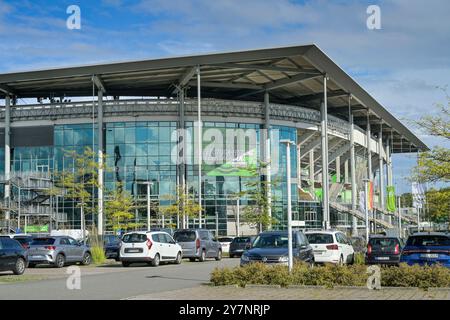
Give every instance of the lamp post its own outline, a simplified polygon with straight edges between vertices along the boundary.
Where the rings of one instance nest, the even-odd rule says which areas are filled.
[[[293,142],[289,140],[280,140],[280,143],[286,144],[286,160],[287,188],[287,201],[288,235],[288,266],[289,272],[292,272],[293,264],[292,231],[292,211],[291,204],[292,206],[291,195],[291,174],[290,147]]]
[[[153,184],[153,182],[152,182],[149,181],[141,183],[147,186],[147,230],[150,230],[151,220],[151,197],[150,199],[151,193],[151,187]]]
[[[237,203],[236,201],[237,208],[236,213],[236,236],[239,237],[240,233],[240,199],[238,196],[236,199]]]

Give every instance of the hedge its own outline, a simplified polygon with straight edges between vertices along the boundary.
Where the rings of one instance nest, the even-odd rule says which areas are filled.
[[[324,286],[328,287],[341,286],[366,286],[368,277],[367,266],[361,265],[347,265],[341,266],[328,264],[321,266],[315,266],[312,268],[305,264],[299,263],[294,264],[293,271],[290,275],[286,266],[271,266],[260,263],[253,263],[242,267],[226,268],[216,268],[211,275],[211,281],[215,286],[228,285],[238,285],[242,287],[248,284],[271,285],[278,285],[285,287],[292,285]],[[421,288],[440,287],[450,287],[450,269],[438,265],[428,266],[410,266],[402,264],[398,267],[381,267],[381,285],[385,287],[417,287]]]

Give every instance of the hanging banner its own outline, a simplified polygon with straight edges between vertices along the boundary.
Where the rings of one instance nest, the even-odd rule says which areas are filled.
[[[388,186],[386,190],[387,190],[387,211],[392,213],[396,212],[397,209],[396,206],[395,187],[393,186]]]
[[[368,209],[371,210],[373,209],[374,191],[374,188],[373,183],[371,180],[368,184]]]
[[[413,207],[419,209],[421,209],[422,208],[425,201],[425,195],[423,185],[419,183],[415,182],[413,182],[412,185],[412,189]]]

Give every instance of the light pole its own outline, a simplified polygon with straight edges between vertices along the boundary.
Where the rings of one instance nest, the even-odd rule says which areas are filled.
[[[365,189],[365,194],[364,192],[365,198],[365,213],[366,231],[366,238],[367,244],[369,241],[369,210],[368,187],[368,183],[371,181],[368,179],[364,179]]]
[[[237,197],[236,202],[237,207],[236,214],[236,231],[237,235],[235,236],[239,237],[240,233],[240,199],[241,198]]]
[[[289,140],[280,140],[280,143],[286,144],[286,160],[287,188],[287,201],[288,235],[288,266],[289,272],[292,272],[293,264],[293,258],[292,237],[292,211],[291,204],[292,206],[291,199],[291,170],[290,151],[290,147],[293,142]]]
[[[147,186],[147,230],[150,230],[151,220],[151,197],[150,199],[151,193],[151,187],[153,184],[153,182],[152,182],[149,181],[141,183]]]

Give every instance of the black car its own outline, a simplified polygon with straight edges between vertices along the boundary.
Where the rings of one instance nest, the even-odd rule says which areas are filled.
[[[256,236],[242,236],[238,237],[235,237],[230,244],[229,253],[229,257],[232,258],[236,256],[241,256],[245,250],[249,249],[250,248],[253,241],[255,240]]]
[[[288,235],[287,231],[271,231],[260,233],[254,241],[251,248],[242,254],[240,264],[243,265],[254,262],[260,262],[270,264],[275,264],[288,265]],[[314,259],[313,250],[304,234],[300,231],[293,231],[293,256],[295,261],[302,261],[314,265]]]
[[[379,235],[375,236],[370,236],[365,257],[366,264],[373,265],[371,264],[390,265],[398,265],[400,261],[401,252],[404,245],[403,240],[397,237],[392,237],[386,236]]]
[[[14,235],[12,238],[20,243],[24,249],[28,250],[30,247],[31,242],[32,242],[34,237],[30,235]]]
[[[114,235],[105,235],[103,238],[104,245],[105,255],[107,259],[115,259],[116,261],[120,261],[120,254],[121,240],[118,236]]]
[[[27,251],[22,246],[19,242],[7,236],[5,237],[0,237],[0,271],[12,271],[16,275],[22,275],[26,268],[28,263],[27,256]]]

